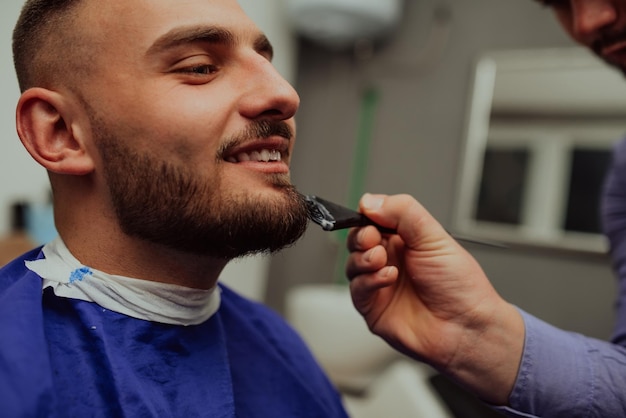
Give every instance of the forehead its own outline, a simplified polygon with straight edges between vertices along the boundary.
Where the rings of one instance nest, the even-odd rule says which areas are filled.
[[[240,39],[253,39],[259,36],[260,31],[235,0],[112,0],[106,1],[92,0],[85,3],[79,25],[87,33],[92,35],[96,43],[110,46],[118,50],[122,49],[137,48],[148,50],[160,37],[181,27],[205,27],[217,26],[225,28]]]

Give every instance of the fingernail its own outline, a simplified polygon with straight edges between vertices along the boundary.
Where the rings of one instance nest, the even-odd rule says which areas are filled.
[[[365,239],[366,231],[365,229],[359,229],[356,236],[356,242],[360,243]]]
[[[365,261],[370,262],[372,259],[374,255],[374,254],[377,250],[377,248],[375,247],[369,250],[364,253],[364,257]]]
[[[379,210],[383,203],[383,199],[381,198],[368,193],[367,193],[365,194],[364,194],[361,200],[362,206],[367,209],[372,210]]]

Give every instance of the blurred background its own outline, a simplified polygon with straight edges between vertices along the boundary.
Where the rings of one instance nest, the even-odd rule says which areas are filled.
[[[483,58],[522,51],[552,59],[574,46],[558,25],[551,12],[530,0],[435,0],[375,1],[370,9],[367,1],[340,1],[308,0],[248,0],[239,2],[266,33],[276,48],[275,65],[300,93],[302,104],[297,116],[298,138],[292,165],[292,180],[302,192],[319,196],[353,208],[362,191],[413,194],[449,231],[481,236],[482,228],[465,228],[476,209],[467,194],[478,194],[481,184],[467,182],[469,176],[481,171],[482,159],[468,164],[468,156],[482,155],[486,130],[475,118],[489,119],[492,84],[483,95],[476,93],[477,67]],[[558,235],[548,243],[533,239],[518,241],[514,238],[522,221],[505,219],[514,228],[498,239],[513,244],[507,249],[470,244],[466,248],[478,259],[498,291],[513,304],[557,326],[602,339],[609,338],[613,322],[614,276],[597,228],[589,231],[593,244],[565,245],[564,235]],[[258,257],[230,263],[222,279],[252,298],[264,302],[294,322],[320,358],[341,351],[341,336],[348,328],[357,330],[351,341],[359,342],[366,330],[359,318],[353,318],[342,272],[345,234],[325,232],[313,224],[301,242],[271,258]],[[14,110],[19,94],[11,60],[10,43],[11,31],[23,1],[5,0],[0,7],[0,131],[3,140],[0,155],[0,232],[7,238],[15,227],[15,204],[20,201],[25,212],[23,224],[33,242],[45,242],[52,233],[46,173],[26,154],[14,131]],[[611,131],[598,137],[603,156],[622,133],[618,115],[610,118]],[[541,109],[508,118],[519,125],[531,115],[534,121],[548,119]],[[389,363],[390,354],[370,341],[382,354],[372,361],[376,370]],[[338,373],[333,376],[351,392],[363,391],[367,383],[351,384]],[[559,124],[577,119],[557,110]],[[322,330],[311,330],[302,318],[309,316]],[[565,181],[557,194],[570,190],[572,183]],[[345,324],[331,315],[346,315]],[[604,158],[594,170],[602,172]],[[518,193],[517,209],[524,206]],[[493,73],[501,68],[487,65]],[[336,360],[324,359],[324,366]],[[525,132],[523,123],[516,132]],[[526,87],[518,85],[520,94]]]
[[[404,2],[400,20],[392,35],[368,57],[358,59],[350,51],[337,52],[305,39],[298,42],[296,85],[303,101],[298,116],[298,140],[292,168],[294,183],[302,190],[348,205],[352,186],[354,151],[358,141],[364,87],[375,87],[379,96],[372,122],[369,153],[362,163],[367,167],[359,171],[364,190],[385,193],[407,193],[414,196],[449,229],[453,230],[468,129],[477,60],[488,51],[519,50],[572,47],[573,43],[559,27],[550,11],[529,0],[475,0],[467,1],[409,0]],[[613,321],[614,279],[608,259],[598,254],[573,251],[556,251],[542,247],[510,248],[506,250],[481,246],[466,246],[482,265],[499,292],[513,303],[558,326],[601,338],[608,338]],[[335,263],[344,245],[333,235],[311,227],[302,241],[274,258],[271,264],[267,296],[268,303],[282,310],[285,290],[295,285],[338,280]]]

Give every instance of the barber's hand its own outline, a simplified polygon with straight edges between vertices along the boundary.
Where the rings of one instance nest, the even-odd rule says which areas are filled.
[[[360,210],[378,224],[397,230],[397,235],[384,236],[373,226],[354,229],[349,233],[348,246],[351,253],[346,266],[354,305],[364,318],[372,332],[380,336],[396,349],[412,357],[430,364],[464,384],[488,401],[501,404],[505,403],[516,376],[523,345],[524,331],[523,323],[518,311],[500,297],[491,285],[480,266],[415,199],[407,195],[388,196],[366,194],[361,201]]]

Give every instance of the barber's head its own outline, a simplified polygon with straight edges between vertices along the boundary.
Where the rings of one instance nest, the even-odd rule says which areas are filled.
[[[272,45],[234,0],[27,0],[14,32],[14,59],[22,94],[17,110],[19,135],[32,156],[49,171],[54,192],[66,199],[97,201],[102,210],[91,217],[114,217],[125,234],[185,251],[228,258],[252,252],[278,249],[295,241],[303,232],[307,222],[305,205],[290,183],[289,166],[295,135],[294,115],[299,105],[298,95],[271,65]],[[71,212],[70,204],[56,204],[60,196],[55,196],[55,206]]]
[[[602,59],[626,73],[626,0],[537,0],[545,5],[553,9],[560,23],[571,37],[577,42],[589,48]]]

